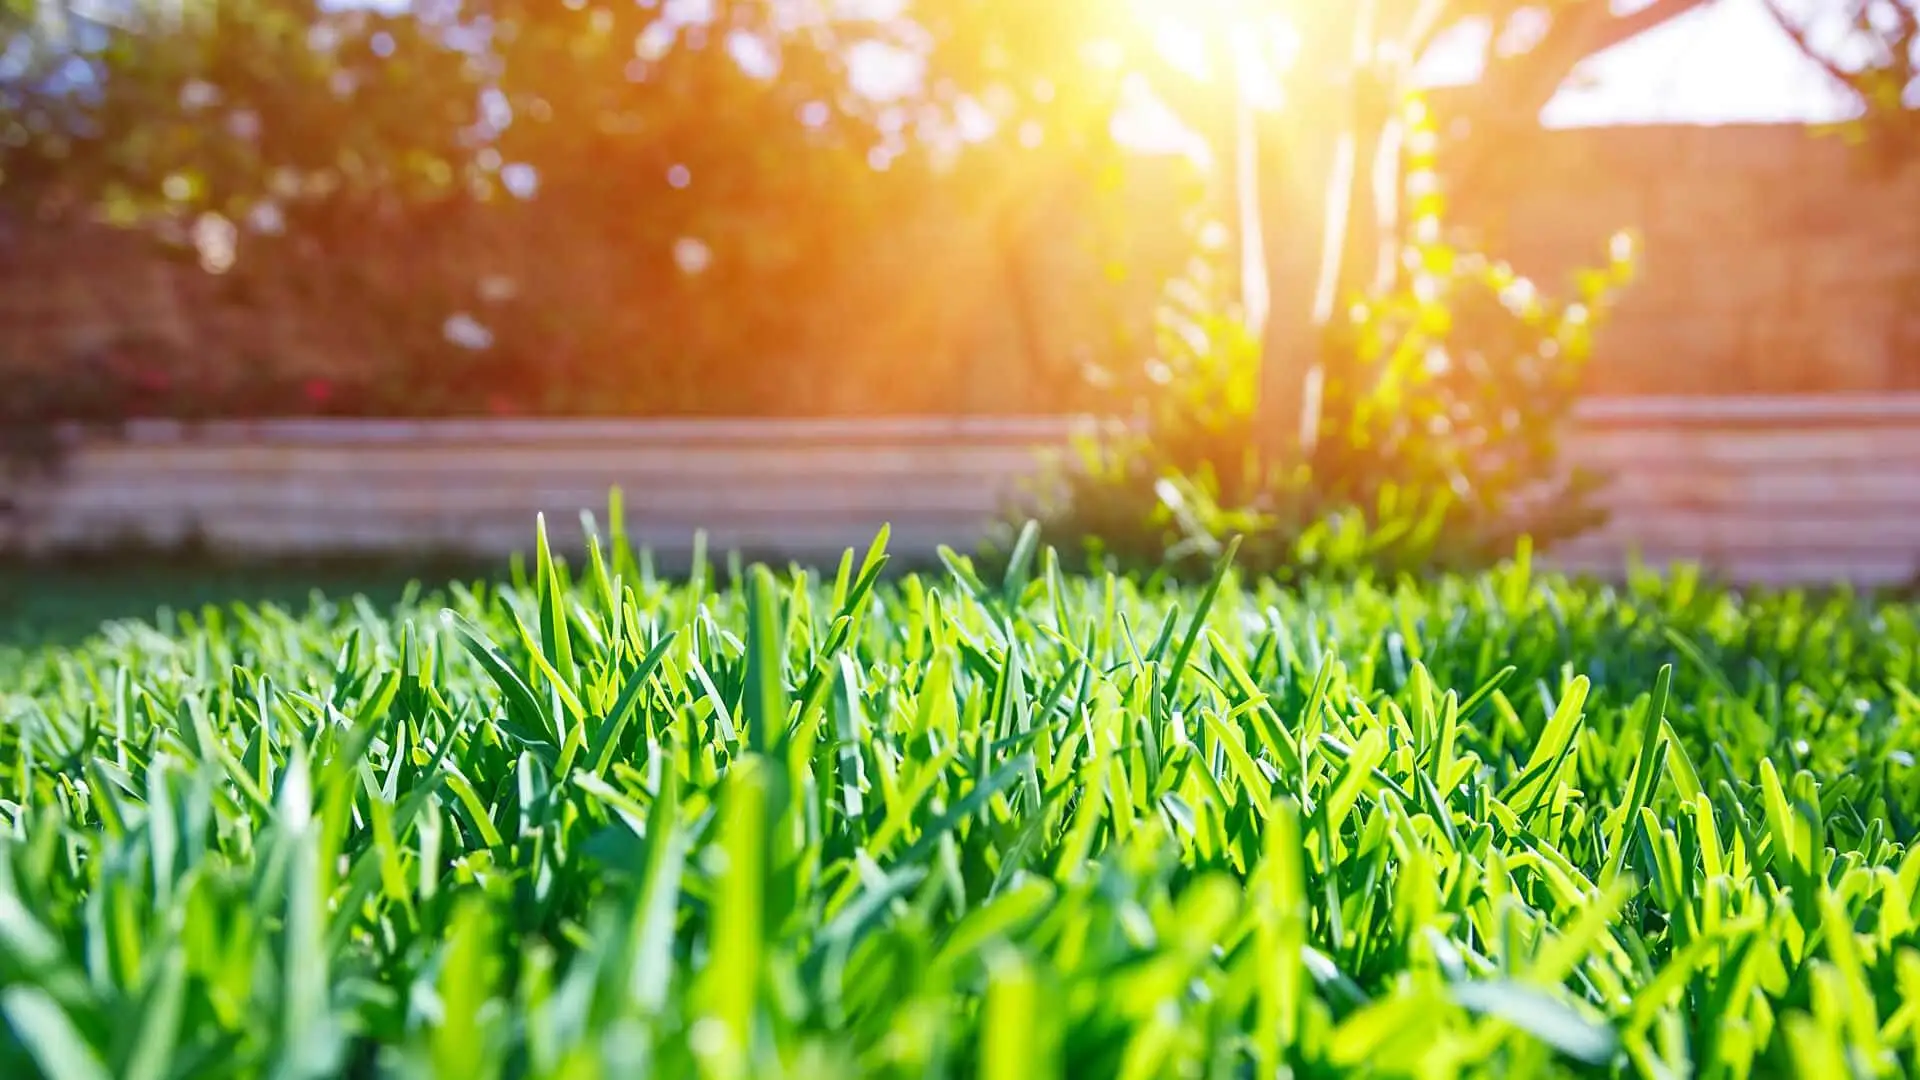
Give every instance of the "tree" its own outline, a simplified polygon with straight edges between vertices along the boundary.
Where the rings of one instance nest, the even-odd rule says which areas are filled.
[[[726,290],[768,309],[761,337],[790,338],[794,295],[886,216],[875,208],[916,184],[955,193],[963,213],[990,223],[1009,259],[1061,216],[1052,209],[1108,186],[1126,159],[1111,130],[1115,110],[1145,87],[1212,145],[1216,187],[1237,187],[1240,280],[1247,313],[1261,333],[1267,439],[1278,449],[1296,417],[1313,417],[1326,336],[1350,296],[1391,281],[1404,235],[1396,183],[1403,101],[1420,57],[1478,25],[1485,70],[1475,85],[1439,100],[1450,176],[1469,177],[1511,131],[1528,126],[1581,59],[1712,1],[1647,0],[1616,14],[1610,0],[904,0],[892,7],[822,1],[713,0],[703,4],[505,0],[418,0],[397,16],[345,11],[313,0],[208,0],[127,5],[149,19],[85,27],[62,0],[0,0],[0,106],[0,166],[8,181],[88,187],[131,212],[238,214],[295,175],[323,195],[285,207],[323,238],[343,235],[381,206],[460,219],[491,190],[488,221],[526,215],[527,203],[497,198],[506,163],[540,178],[539,215],[565,217],[629,265],[603,282],[660,294],[690,289],[665,252],[690,227],[716,248],[709,283],[754,266]],[[852,87],[852,54],[873,46],[910,54],[922,67],[918,88],[900,101],[876,101]],[[744,319],[697,327],[693,305],[662,305],[692,349],[739,344]],[[1173,62],[1155,40],[1153,19],[1192,23],[1210,60],[1198,68]],[[1293,61],[1249,28],[1289,23]],[[743,71],[743,50],[771,65],[774,76]],[[1254,102],[1249,87],[1285,102],[1277,110]],[[874,153],[890,165],[886,183],[867,165]],[[1045,319],[1026,309],[1029,338]]]
[[[1909,161],[1920,151],[1920,111],[1912,107],[1920,88],[1920,0],[1819,0],[1794,4],[1781,0],[1762,0],[1775,21],[1805,56],[1819,65],[1839,87],[1849,92],[1859,108],[1859,121],[1849,129],[1881,164]]]
[[[1608,0],[1563,0],[1550,4],[1512,0],[1358,0],[1351,4],[1315,4],[1298,20],[1299,56],[1323,61],[1296,64],[1283,76],[1287,105],[1257,126],[1258,195],[1243,191],[1242,199],[1258,199],[1261,244],[1270,298],[1263,308],[1263,396],[1271,446],[1284,448],[1295,416],[1299,442],[1310,446],[1316,437],[1325,336],[1351,296],[1389,284],[1396,272],[1403,219],[1399,212],[1400,101],[1412,89],[1417,63],[1440,43],[1477,24],[1483,73],[1470,88],[1435,100],[1451,176],[1470,187],[1505,140],[1537,124],[1540,113],[1581,61],[1711,2],[1707,0],[1657,0],[1617,14]]]
[[[675,3],[424,0],[377,10],[310,0],[134,0],[108,22],[83,20],[68,0],[0,0],[0,195],[16,206],[68,206],[170,237],[211,219],[242,249],[217,261],[231,283],[263,274],[291,279],[304,304],[325,296],[352,322],[378,325],[386,397],[361,402],[363,410],[467,408],[492,396],[528,408],[679,411],[691,397],[744,410],[784,408],[788,391],[825,381],[766,362],[845,315],[793,302],[853,263],[914,183],[905,165],[884,176],[868,160],[878,135],[861,109],[847,107],[845,54],[867,32],[865,20],[757,2]],[[485,348],[463,348],[444,339],[448,317],[483,307]],[[748,362],[763,365],[762,378],[730,378]]]
[[[1404,236],[1397,181],[1402,107],[1422,58],[1438,47],[1479,49],[1483,70],[1475,85],[1436,99],[1449,174],[1468,182],[1505,139],[1537,123],[1540,112],[1582,60],[1708,4],[1712,0],[1645,0],[1616,13],[1614,0],[1170,0],[1028,2],[1024,0],[910,0],[905,16],[928,30],[931,92],[939,99],[991,102],[1003,132],[1038,124],[1097,145],[1128,83],[1144,83],[1212,145],[1217,180],[1230,176],[1235,190],[1242,305],[1261,336],[1266,437],[1273,450],[1284,449],[1297,417],[1303,440],[1311,442],[1324,341],[1349,297],[1391,283]],[[1187,22],[1201,34],[1208,60],[1201,71],[1169,62],[1146,32],[1142,14]],[[1283,23],[1294,42],[1289,56],[1281,56],[1270,28]],[[1249,89],[1284,103],[1276,109],[1250,103]]]
[[[125,216],[145,212],[243,214],[279,183],[353,201],[433,197],[459,186],[474,150],[467,133],[476,119],[479,72],[472,57],[446,43],[447,19],[360,10],[332,10],[312,0],[229,0],[200,4],[133,3],[115,9],[45,0],[10,0],[0,24],[0,50],[23,59],[0,84],[0,98],[14,118],[0,142],[0,161],[10,185],[60,186],[87,203],[105,197]],[[290,214],[318,199],[282,197]]]

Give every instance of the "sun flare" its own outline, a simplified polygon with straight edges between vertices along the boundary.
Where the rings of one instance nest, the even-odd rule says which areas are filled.
[[[1286,13],[1289,3],[1269,0],[1124,0],[1158,52],[1171,64],[1195,78],[1211,80],[1225,75],[1224,67],[1239,68],[1243,81],[1252,70],[1271,71],[1275,63],[1289,53],[1293,35]]]

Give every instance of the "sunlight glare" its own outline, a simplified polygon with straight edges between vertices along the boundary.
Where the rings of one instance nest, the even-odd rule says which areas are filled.
[[[1281,74],[1293,63],[1299,39],[1285,13],[1295,0],[1120,0],[1120,4],[1159,56],[1180,75],[1213,89],[1216,107],[1266,111],[1282,107]],[[1151,153],[1170,153],[1184,156],[1206,171],[1220,167],[1210,144],[1191,124],[1202,118],[1176,113],[1153,87],[1131,84],[1113,128],[1121,143]]]
[[[1163,58],[1181,73],[1204,82],[1231,80],[1233,73],[1215,70],[1223,56],[1238,75],[1239,91],[1261,105],[1271,105],[1273,75],[1290,64],[1296,40],[1285,14],[1286,1],[1276,5],[1272,0],[1125,0]]]

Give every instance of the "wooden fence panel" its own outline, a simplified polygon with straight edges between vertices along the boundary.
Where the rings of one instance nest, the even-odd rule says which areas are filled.
[[[168,544],[192,539],[241,554],[441,549],[493,555],[526,548],[538,512],[561,543],[578,543],[582,509],[604,518],[609,489],[622,488],[630,532],[668,560],[689,552],[696,530],[706,531],[712,549],[820,561],[866,544],[884,523],[893,529],[895,551],[925,558],[938,544],[972,547],[1037,472],[1040,451],[1063,448],[1082,420],[915,418],[853,421],[286,421],[197,425],[135,424],[114,438],[70,432],[65,458],[51,474],[0,483],[0,544],[44,553],[123,541]],[[1907,582],[1920,572],[1920,394],[1864,398],[1624,399],[1587,402],[1565,448],[1568,461],[1607,474],[1608,524],[1549,553],[1549,561],[1572,570],[1613,576],[1636,555],[1650,562],[1695,561],[1739,580],[1769,583],[1848,581],[1870,586]]]

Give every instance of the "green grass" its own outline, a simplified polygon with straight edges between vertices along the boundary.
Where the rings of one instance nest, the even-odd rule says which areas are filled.
[[[0,648],[76,643],[93,634],[104,621],[167,619],[173,611],[193,611],[207,605],[228,606],[235,603],[306,606],[316,593],[329,597],[365,596],[382,606],[401,601],[414,582],[500,578],[496,567],[453,558],[370,559],[338,556],[272,561],[226,559],[202,551],[108,550],[59,560],[0,557]]]
[[[1230,573],[1199,589],[1060,575],[1046,552],[1016,551],[1004,579],[982,581],[957,558],[948,573],[882,578],[878,550],[828,576],[754,569],[739,588],[656,578],[614,539],[603,560],[533,560],[533,580],[377,604],[209,609],[166,628],[114,623],[81,644],[20,647],[0,658],[0,1075],[11,1077],[787,1077],[1762,1076],[1909,1076],[1920,1064],[1920,874],[1916,609],[1843,596],[1733,596],[1683,576],[1610,588],[1546,579],[1519,562],[1478,578],[1283,590]]]

